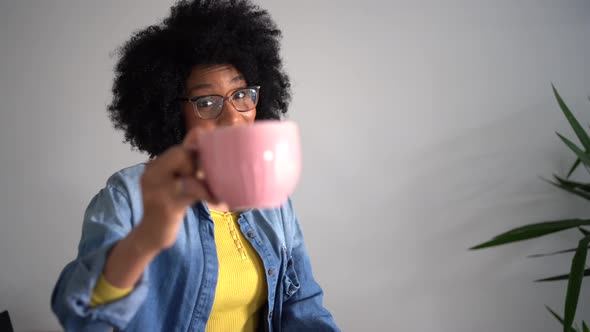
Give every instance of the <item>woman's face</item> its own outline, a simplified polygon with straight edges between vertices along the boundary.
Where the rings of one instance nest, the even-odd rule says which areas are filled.
[[[241,73],[236,68],[231,65],[200,65],[192,68],[191,72],[186,81],[186,89],[185,96],[189,98],[211,95],[216,95],[227,96],[238,89],[247,87],[247,83]],[[191,102],[184,102],[183,112],[188,133],[193,127],[198,127],[210,129],[220,126],[236,126],[249,124],[254,122],[256,114],[256,108],[249,111],[241,112],[235,109],[229,100],[225,100],[221,112],[216,118],[208,119],[201,118],[196,112]]]

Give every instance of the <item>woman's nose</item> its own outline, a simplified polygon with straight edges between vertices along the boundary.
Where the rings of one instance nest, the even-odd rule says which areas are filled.
[[[220,126],[230,126],[239,125],[245,122],[245,120],[241,113],[233,106],[229,100],[225,100],[223,106],[221,113],[218,118],[217,124]]]

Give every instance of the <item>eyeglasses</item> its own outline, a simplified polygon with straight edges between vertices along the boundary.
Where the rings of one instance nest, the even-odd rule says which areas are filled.
[[[200,96],[189,98],[178,98],[183,101],[188,101],[192,104],[196,114],[200,117],[206,119],[210,119],[218,117],[221,113],[225,100],[229,100],[232,106],[239,112],[245,112],[254,109],[258,103],[260,86],[251,86],[249,87],[243,88],[233,91],[229,96],[213,95]]]

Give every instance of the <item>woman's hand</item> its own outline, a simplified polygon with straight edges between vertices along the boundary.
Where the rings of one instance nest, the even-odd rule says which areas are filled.
[[[197,177],[198,164],[197,159],[198,150],[196,143],[199,135],[198,129],[194,129],[187,136],[183,144],[170,148],[156,159],[148,163],[141,179],[141,187],[143,198],[143,217],[140,224],[114,246],[107,259],[103,272],[106,279],[111,285],[120,288],[126,288],[133,287],[138,281],[148,264],[163,250],[170,247],[175,243],[180,225],[188,207],[198,200],[216,201],[211,195],[203,179]]]
[[[198,152],[197,143],[200,129],[196,128],[188,133],[183,143],[170,148],[154,160],[148,163],[141,179],[141,186],[144,212],[142,221],[137,228],[137,237],[140,248],[158,252],[172,246],[175,242],[179,228],[188,207],[200,200],[215,202],[203,179],[197,177],[198,165]]]

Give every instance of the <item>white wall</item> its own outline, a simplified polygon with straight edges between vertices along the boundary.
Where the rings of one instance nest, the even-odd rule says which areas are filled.
[[[300,124],[303,136],[304,172],[295,197],[317,278],[326,290],[326,303],[345,331],[558,331],[558,324],[545,312],[544,303],[562,311],[566,284],[534,284],[535,279],[568,271],[569,256],[531,260],[525,255],[575,246],[578,236],[574,231],[524,244],[470,253],[467,248],[509,228],[531,222],[590,215],[586,203],[550,187],[538,177],[565,172],[573,158],[554,134],[556,130],[573,136],[552,97],[550,87],[552,81],[584,123],[589,122],[590,60],[590,2],[581,0],[543,1],[435,1],[276,1],[264,0],[259,3],[271,12],[284,32],[284,57],[295,87],[291,118]],[[105,110],[110,97],[114,59],[108,55],[135,30],[164,17],[172,1],[29,1],[0,1],[0,310],[9,309],[17,331],[44,331],[60,329],[49,308],[49,297],[60,269],[75,255],[83,209],[113,171],[146,158],[121,144],[122,134],[111,129]],[[584,289],[579,314],[589,320],[588,289]]]

